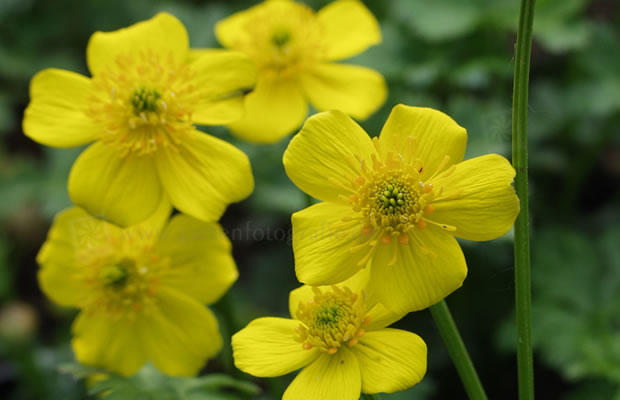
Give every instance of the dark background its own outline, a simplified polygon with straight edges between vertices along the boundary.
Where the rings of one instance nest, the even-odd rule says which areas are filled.
[[[620,399],[620,213],[619,203],[620,159],[620,7],[617,1],[537,0],[530,89],[530,199],[532,222],[532,262],[536,391],[539,399],[588,400]],[[57,371],[57,364],[72,360],[69,344],[70,325],[76,311],[54,307],[37,288],[35,257],[55,213],[70,205],[65,185],[69,169],[81,149],[44,148],[23,135],[20,122],[28,100],[28,83],[34,73],[49,66],[85,73],[85,49],[89,37],[95,30],[114,30],[150,17],[160,10],[170,11],[186,24],[192,47],[218,47],[212,31],[215,22],[254,3],[245,1],[49,0],[0,0],[0,398],[12,400],[87,399],[84,383]],[[385,75],[391,89],[387,103],[362,126],[373,136],[378,134],[392,106],[399,103],[440,108],[469,130],[468,157],[494,152],[510,156],[511,102],[514,44],[519,5],[517,0],[377,0],[365,2],[381,22],[384,42],[350,61],[375,68]],[[229,208],[222,222],[232,239],[241,279],[215,307],[225,340],[255,317],[287,314],[288,292],[297,286],[290,243],[290,214],[306,206],[306,198],[285,176],[280,158],[290,138],[272,145],[253,145],[233,139],[223,127],[204,129],[238,145],[251,157],[257,187],[250,199]],[[516,399],[512,233],[496,241],[481,243],[461,241],[470,269],[465,285],[447,299],[491,399]],[[429,346],[428,373],[422,383],[407,392],[383,396],[387,399],[465,399],[463,389],[427,310],[407,315],[397,326],[420,334]],[[235,370],[228,346],[205,372],[222,372],[257,382],[264,390],[261,399],[278,399],[290,378],[256,380]],[[317,10],[327,1],[308,1]]]

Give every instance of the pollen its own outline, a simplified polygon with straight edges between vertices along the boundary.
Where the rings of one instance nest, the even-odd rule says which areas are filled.
[[[313,288],[314,294],[313,299],[305,303],[300,303],[296,317],[301,323],[297,329],[295,339],[302,344],[302,348],[308,350],[314,348],[331,355],[336,353],[345,344],[351,347],[356,345],[358,341],[365,333],[363,326],[367,325],[366,306],[364,298],[353,292],[347,287],[334,286],[324,291],[319,288]]]
[[[171,54],[165,55],[146,50],[140,52],[119,55],[114,63],[93,77],[94,92],[87,107],[87,113],[92,119],[103,127],[102,141],[118,150],[119,156],[151,154],[164,146],[176,150],[182,142],[185,132],[192,129],[191,115],[193,110],[192,106],[196,101],[196,93],[191,83],[193,74],[188,64],[175,62]]]

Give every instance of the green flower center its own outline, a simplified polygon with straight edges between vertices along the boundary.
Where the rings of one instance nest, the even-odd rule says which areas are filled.
[[[272,42],[276,47],[281,48],[287,44],[290,41],[291,37],[290,32],[286,30],[280,30],[275,32],[272,36]]]
[[[121,288],[125,286],[129,277],[129,270],[135,268],[135,262],[130,259],[126,258],[120,260],[117,264],[111,265],[104,267],[101,271],[101,278],[105,286],[115,288]]]
[[[159,102],[161,98],[160,93],[156,90],[150,88],[144,87],[136,89],[131,93],[130,100],[135,115],[139,115],[144,112],[150,112],[157,113],[159,110]]]
[[[411,193],[407,185],[399,182],[394,182],[394,184],[389,183],[378,190],[376,197],[377,208],[378,212],[384,215],[406,214],[407,210],[412,198]],[[414,193],[414,198],[417,197],[417,193]]]
[[[353,347],[365,332],[362,326],[370,321],[366,316],[366,306],[364,300],[359,298],[358,294],[352,292],[349,288],[332,286],[331,291],[322,292],[319,288],[313,288],[315,295],[311,302],[300,303],[296,318],[303,323],[298,327],[296,340],[301,343],[304,349],[318,348],[323,351],[333,355],[345,343]]]

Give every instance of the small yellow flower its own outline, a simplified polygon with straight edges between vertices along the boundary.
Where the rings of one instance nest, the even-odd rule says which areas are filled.
[[[215,315],[203,305],[213,303],[234,283],[238,275],[231,253],[231,245],[218,224],[202,222],[186,215],[176,215],[165,225],[170,209],[169,203],[162,202],[155,214],[142,224],[124,230],[95,218],[78,208],[71,208],[58,214],[37,259],[40,265],[39,282],[43,292],[58,304],[77,308],[81,310],[74,324],[72,345],[77,359],[87,365],[102,367],[123,375],[133,375],[145,362],[150,361],[160,370],[169,375],[193,375],[221,348],[222,342]],[[97,226],[94,235],[84,240],[84,226]]]
[[[247,113],[242,120],[229,125],[230,129],[240,137],[249,141],[267,143],[274,142],[295,130],[302,122],[308,113],[308,101],[319,110],[338,109],[358,119],[365,119],[385,102],[387,91],[383,76],[373,70],[349,64],[338,64],[333,62],[354,56],[381,41],[381,32],[377,21],[367,8],[358,0],[339,0],[328,5],[316,13],[306,5],[286,0],[268,0],[263,3],[241,12],[219,22],[216,26],[216,36],[223,46],[243,52],[255,60],[258,70],[257,88],[246,99]]]
[[[362,128],[340,111],[324,112],[310,118],[290,143],[283,160],[287,174],[298,187],[322,202],[292,215],[293,243],[297,276],[301,282],[312,285],[334,284],[343,281],[368,264],[373,272],[370,286],[381,302],[396,312],[420,310],[434,304],[461,286],[468,272],[463,253],[454,237],[479,241],[490,240],[505,234],[511,227],[519,211],[519,202],[512,186],[515,171],[505,158],[492,154],[463,161],[467,137],[466,131],[446,115],[436,110],[398,105],[392,111],[379,137],[371,140]]]
[[[275,377],[303,368],[285,392],[283,400],[358,400],[361,393],[394,392],[404,390],[418,383],[426,372],[426,345],[420,337],[412,333],[385,327],[404,316],[389,311],[364,290],[370,275],[366,269],[340,285],[328,287],[315,287],[303,286],[291,292],[289,302],[292,319],[270,317],[256,319],[232,337],[235,365],[242,371],[260,377]]]
[[[185,213],[206,221],[217,221],[229,203],[242,200],[253,191],[253,180],[248,159],[242,152],[226,142],[196,130],[192,123],[211,124],[226,124],[240,118],[243,112],[243,92],[255,84],[255,68],[250,59],[240,53],[221,50],[206,50],[197,55],[190,55],[187,32],[181,22],[171,15],[162,12],[151,19],[114,32],[97,32],[91,36],[87,49],[87,63],[93,78],[58,69],[44,69],[32,79],[30,90],[31,101],[25,112],[23,127],[25,134],[41,144],[58,147],[73,147],[95,142],[80,155],[71,170],[68,186],[72,201],[90,213],[122,226],[131,226],[144,220],[154,212],[162,197],[168,196],[175,207]]]

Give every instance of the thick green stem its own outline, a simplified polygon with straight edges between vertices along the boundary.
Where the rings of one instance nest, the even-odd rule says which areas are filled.
[[[469,399],[472,400],[487,400],[486,394],[464,344],[445,300],[443,300],[429,308],[437,326],[459,375]]]
[[[528,109],[528,90],[532,36],[535,0],[521,0],[520,18],[517,36],[513,93],[512,134],[512,157],[513,165],[516,171],[515,188],[520,201],[521,209],[515,223],[515,276],[517,339],[517,353],[519,400],[532,400],[534,396],[533,362],[531,340],[531,292],[528,187],[527,113]]]

